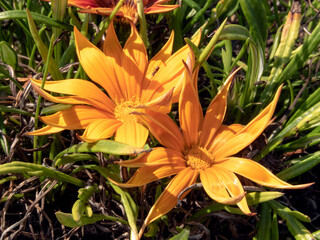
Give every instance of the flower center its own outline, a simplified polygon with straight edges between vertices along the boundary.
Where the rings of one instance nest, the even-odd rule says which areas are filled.
[[[140,100],[136,100],[134,99],[130,100],[126,100],[126,101],[122,99],[118,104],[117,102],[115,108],[114,112],[115,116],[118,120],[123,122],[136,121],[136,116],[130,113],[134,111],[138,111],[135,107],[141,104]]]
[[[197,146],[193,146],[185,151],[184,157],[188,166],[189,166],[195,170],[203,170],[209,168],[213,165],[214,161],[214,156],[210,153],[209,153],[207,149],[202,147]]]

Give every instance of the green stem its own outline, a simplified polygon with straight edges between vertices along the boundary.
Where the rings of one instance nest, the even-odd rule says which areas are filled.
[[[45,88],[44,87],[46,78],[47,78],[49,66],[50,64],[50,60],[53,50],[54,35],[52,35],[50,42],[49,48],[43,75],[41,86],[41,89]],[[38,127],[39,118],[40,110],[40,105],[42,98],[39,94],[36,110],[35,117],[35,131]],[[35,151],[33,154],[34,163],[39,164],[41,164],[41,159],[39,158],[38,160],[38,153]],[[34,141],[33,146],[35,149],[38,148],[38,136],[35,135],[34,137]]]
[[[119,10],[122,5],[123,5],[124,1],[125,0],[120,0],[117,4],[113,11],[111,12],[110,16],[106,19],[102,28],[103,29],[100,29],[99,33],[96,35],[94,41],[93,39],[93,44],[95,45],[99,42],[103,35],[106,30],[114,17]]]
[[[140,35],[146,47],[147,45],[148,47],[147,32],[146,19],[145,17],[143,1],[141,0],[137,0],[137,8],[138,14],[140,25]]]

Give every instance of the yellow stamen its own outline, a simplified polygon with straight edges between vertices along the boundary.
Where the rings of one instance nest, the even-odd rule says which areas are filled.
[[[130,114],[131,112],[136,111],[135,107],[141,104],[140,100],[133,100],[135,99],[125,101],[122,99],[118,104],[117,102],[114,112],[115,116],[118,120],[123,122],[136,121],[136,116],[132,114]]]
[[[193,146],[185,151],[184,157],[188,166],[189,166],[195,170],[203,170],[209,168],[213,165],[214,161],[214,156],[210,153],[209,153],[207,149],[202,147],[197,146]]]

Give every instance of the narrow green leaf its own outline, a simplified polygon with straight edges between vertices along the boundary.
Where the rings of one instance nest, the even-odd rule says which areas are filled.
[[[272,240],[270,232],[272,223],[271,214],[272,211],[267,204],[263,203],[262,205],[261,203],[261,210],[259,215],[260,219],[259,223],[258,224],[258,230],[257,234],[256,239],[261,240]]]
[[[312,234],[308,231],[300,221],[293,216],[290,209],[277,202],[273,200],[268,202],[269,206],[285,221],[289,231],[294,236],[296,240],[310,240],[314,239]]]
[[[86,225],[95,223],[95,222],[104,220],[115,221],[128,225],[128,222],[122,219],[106,215],[102,215],[94,214],[90,217],[84,216],[83,215],[77,223],[74,219],[73,220],[72,214],[60,212],[56,212],[55,214],[59,222],[63,225],[67,227],[73,228],[78,227],[84,226]]]
[[[119,187],[110,182],[109,183],[116,192],[117,193],[121,196],[121,201],[124,207],[127,217],[129,225],[131,228],[131,235],[133,238],[134,239],[138,239],[138,232],[136,224],[137,216],[138,215],[137,208],[134,202],[131,198],[131,196],[126,192],[128,191],[123,190]]]
[[[266,17],[267,15],[264,8],[263,3],[262,5],[260,1],[252,0],[239,0],[241,8],[249,24],[251,36],[253,36],[259,43],[262,47],[263,48],[265,47],[265,43],[267,38],[267,21]]]
[[[108,154],[119,155],[125,155],[138,154],[144,152],[148,152],[152,150],[151,148],[147,150],[135,147],[122,143],[110,140],[100,140],[100,141],[93,143],[82,143],[78,144],[66,149],[58,154],[55,158],[53,162],[54,166],[55,165],[57,160],[63,156],[65,154],[76,153],[91,152],[95,152],[95,153],[99,152]]]
[[[297,161],[299,162],[290,167],[284,170],[277,174],[277,176],[281,179],[286,181],[291,179],[302,174],[303,173],[308,171],[315,166],[320,163],[320,151],[313,153],[301,158],[292,160],[293,161]]]
[[[46,61],[48,54],[48,50],[41,39],[37,31],[37,29],[33,19],[32,16],[28,10],[26,10],[27,12],[27,17],[30,31],[36,44],[39,51],[44,61]],[[50,61],[49,70],[54,80],[64,79],[60,71],[59,70],[58,66],[52,57],[51,57]]]
[[[170,240],[187,240],[189,239],[190,231],[189,229],[185,228],[180,232],[180,233],[169,239]]]
[[[11,173],[29,173],[30,175],[41,176],[48,178],[56,179],[65,182],[73,184],[77,186],[82,187],[84,186],[84,183],[80,180],[63,173],[51,168],[48,168],[44,166],[38,164],[30,163],[16,161],[10,163],[2,164],[0,170],[0,175]]]
[[[3,62],[11,66],[15,69],[16,69],[18,60],[17,57],[16,51],[12,49],[10,45],[6,42],[5,41],[1,41],[0,44],[0,58],[2,61]]]
[[[45,24],[48,26],[50,26],[60,28],[68,31],[72,31],[73,29],[74,28],[70,25],[59,21],[56,21],[44,15],[32,12],[30,12],[31,15],[34,20]],[[8,11],[0,12],[0,20],[11,19],[27,19],[27,14],[25,10],[10,10]]]
[[[0,112],[6,112],[24,115],[29,116],[33,116],[35,115],[31,113],[23,110],[14,108],[8,107],[1,105],[0,106]]]
[[[278,220],[276,212],[273,212],[272,222],[271,233],[271,239],[274,240],[279,240],[279,235],[278,224]]]
[[[70,163],[82,161],[86,161],[90,160],[95,162],[98,163],[100,163],[99,162],[98,158],[94,155],[90,154],[69,154],[71,155],[63,156],[56,161],[55,164],[57,166],[64,165]]]

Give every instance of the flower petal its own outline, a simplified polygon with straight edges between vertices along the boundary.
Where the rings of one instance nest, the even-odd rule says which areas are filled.
[[[146,226],[150,223],[162,216],[168,212],[176,206],[179,194],[186,188],[195,183],[197,179],[198,175],[198,171],[195,171],[190,168],[186,168],[181,171],[173,178],[160,196],[150,210],[145,220],[143,225]],[[191,190],[187,190],[181,197],[181,199],[185,197]]]
[[[49,126],[51,125],[48,125],[40,129],[36,130],[32,132],[26,133],[28,135],[32,135],[30,136],[37,135],[47,135],[60,132],[64,130],[64,128]]]
[[[261,185],[274,188],[293,189],[299,189],[307,187],[314,183],[296,185],[292,185],[280,179],[273,174],[267,169],[255,161],[243,158],[229,157],[216,163],[216,166],[227,169],[231,171],[249,179]]]
[[[95,142],[99,140],[108,138],[112,136],[122,124],[123,123],[115,119],[97,119],[89,124],[83,134],[84,135],[79,136],[79,137],[82,141],[91,142]]]
[[[200,171],[200,178],[204,188],[208,195],[214,200],[220,203],[225,204],[235,204],[239,202],[243,199],[245,194],[242,188],[242,191],[237,188],[240,186],[230,186],[230,182],[232,184],[239,184],[238,178],[234,179],[227,179],[221,178],[221,174],[220,169],[215,168],[211,168],[206,169]],[[229,188],[236,188],[237,191],[229,191],[228,187]],[[231,180],[236,180],[235,183],[232,183]]]
[[[224,145],[215,152],[215,157],[220,158],[231,156],[237,153],[246,147],[250,144],[263,132],[266,127],[270,122],[271,116],[272,118],[281,90],[281,86],[276,93],[273,100],[261,113],[245,126],[243,130],[238,133],[237,135],[230,139],[229,139],[228,143]]]
[[[110,62],[108,58],[95,46],[88,41],[75,27],[74,32],[75,37],[77,54],[81,63],[81,64],[85,71],[92,80],[103,87],[108,93],[110,97],[114,100],[123,98],[121,90],[117,81],[118,77],[114,68],[113,62]]]
[[[167,115],[163,113],[151,110],[146,108],[145,113],[137,112],[133,112],[142,122],[142,123],[146,124],[152,134],[162,145],[181,152],[185,149],[183,136],[178,127],[171,118]]]
[[[178,102],[182,85],[182,81],[180,84],[180,79],[184,69],[183,61],[186,61],[188,57],[192,57],[193,53],[189,46],[187,44],[183,47],[166,60],[163,67],[159,68],[155,74],[154,74],[150,80],[149,87],[144,89],[143,95],[146,100],[150,101],[150,100],[158,97],[172,88],[176,89],[174,91],[173,102]],[[201,38],[201,34],[198,34],[192,41],[195,45],[199,44]]]
[[[202,129],[202,131],[200,135],[200,146],[208,147],[208,145],[211,141],[216,132],[219,128],[221,125],[224,118],[227,106],[227,96],[229,88],[235,75],[240,68],[239,68],[235,71],[229,76],[220,90],[213,100],[211,102],[208,108],[204,118]]]
[[[39,87],[37,85],[35,82],[31,81],[31,84],[36,92],[44,98],[52,102],[66,104],[81,104],[90,105],[107,112],[111,113],[114,109],[114,105],[112,101],[107,101],[106,103],[102,104],[102,103],[92,99],[75,96],[55,97],[49,94],[43,90]]]
[[[113,23],[112,21],[108,27],[106,37],[103,46],[103,50],[104,54],[108,57],[110,57],[110,60],[114,60],[116,65],[121,66],[121,59],[122,51],[123,51],[120,43],[117,37],[114,27]]]
[[[172,103],[172,98],[174,89],[171,89],[170,91],[166,93],[162,96],[157,97],[159,98],[153,99],[153,100],[149,102],[144,104],[144,106],[153,108],[158,111],[161,112],[165,113],[169,113],[171,111]]]
[[[143,42],[135,26],[131,22],[131,34],[128,39],[123,49],[122,58],[121,57],[122,62],[122,66],[125,78],[126,84],[126,94],[127,99],[134,97],[139,97],[140,99],[141,93],[141,89],[142,83],[144,76],[148,63],[147,53]]]
[[[153,5],[153,6],[146,9],[145,10],[145,14],[150,14],[161,13],[171,11],[179,7],[181,5],[160,5],[157,4]]]
[[[149,80],[150,79],[157,73],[160,68],[163,68],[165,63],[170,56],[171,56],[172,52],[174,37],[174,32],[172,31],[168,41],[166,43],[162,48],[149,62],[149,64],[146,72],[146,76]],[[144,87],[147,88],[147,87],[148,86]]]
[[[111,179],[108,179],[112,182],[121,187],[127,188],[136,187],[142,186],[154,181],[167,177],[177,174],[182,171],[186,168],[184,164],[168,164],[170,165],[151,166],[147,166],[139,168],[132,177],[127,183],[120,183],[116,182]]]
[[[150,166],[171,165],[176,165],[174,164],[180,165],[185,164],[185,160],[183,158],[182,154],[179,152],[171,149],[160,147],[152,150],[151,152],[142,154],[138,156],[138,157],[134,159],[121,161],[116,163],[122,166],[129,167],[139,167]]]
[[[114,104],[107,95],[102,92],[97,86],[90,82],[85,80],[77,79],[68,79],[61,81],[46,81],[44,88],[47,91],[54,92],[62,94],[74,95],[84,99],[88,99],[93,100],[90,102],[99,102],[95,105],[103,109],[106,109],[112,113]],[[32,83],[37,85],[39,88],[43,82],[41,80],[31,79]]]
[[[207,144],[209,148],[209,151],[213,154],[220,148],[224,145],[232,138],[244,128],[244,126],[240,124],[233,124],[229,126],[225,125],[222,124],[216,132],[210,143]]]
[[[185,78],[184,82],[180,96],[179,103],[179,115],[180,125],[185,141],[187,148],[198,144],[199,129],[200,129],[202,124],[203,118],[202,108],[200,104],[198,94],[195,90],[193,86],[192,72],[193,64],[185,67],[185,72],[184,74]]]
[[[246,198],[244,197],[246,193],[243,189],[242,185],[239,180],[237,176],[231,171],[227,169],[219,167],[216,164],[212,169],[217,175],[217,176],[224,184],[232,198],[234,198],[238,200],[235,202],[242,211],[244,213],[248,215],[253,215],[250,210],[248,206]]]
[[[106,119],[114,119],[112,115],[89,106],[77,105],[70,108],[56,113],[48,116],[40,117],[40,120],[48,125],[61,128],[68,129],[85,129],[88,125],[96,120],[101,119],[105,120]]]
[[[119,142],[125,143],[132,146],[141,148],[145,145],[149,132],[147,128],[146,128],[142,125],[141,124],[134,121],[127,121],[129,122],[124,122],[118,129],[115,136],[115,140]]]

